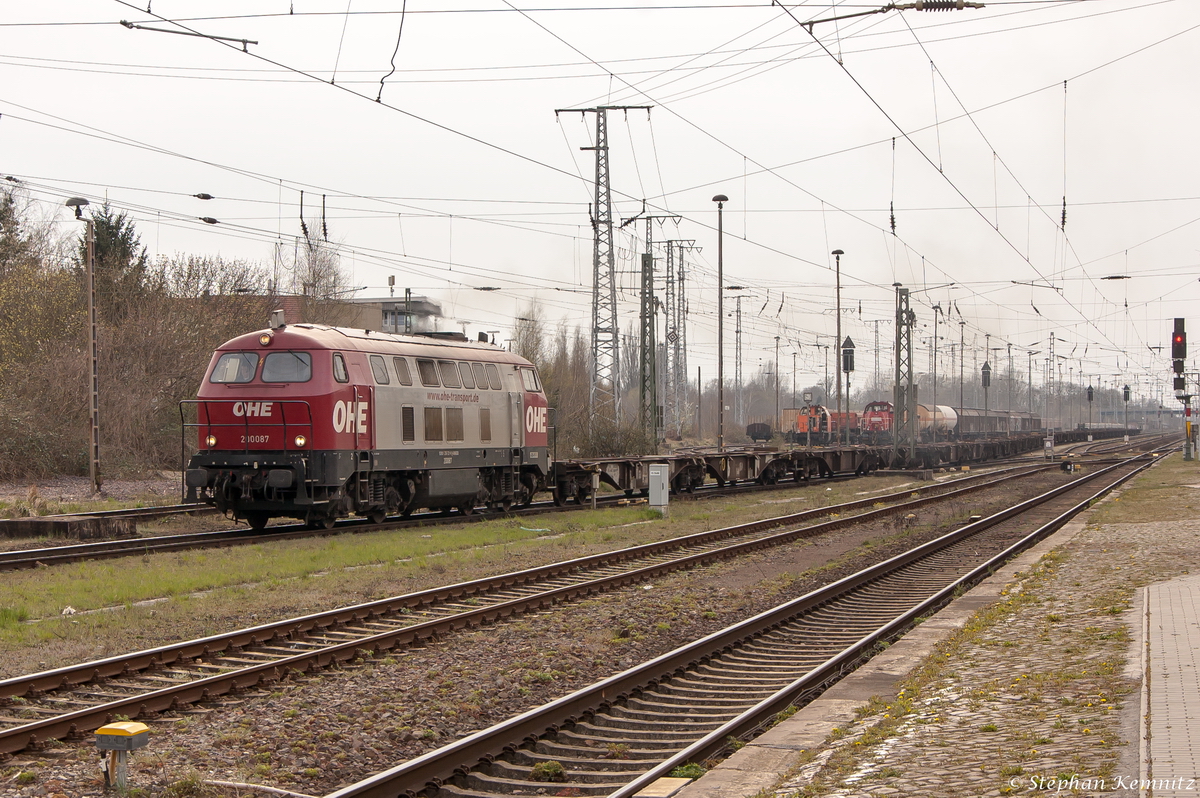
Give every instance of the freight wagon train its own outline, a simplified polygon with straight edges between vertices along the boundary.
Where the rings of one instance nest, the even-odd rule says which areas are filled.
[[[494,345],[455,333],[405,336],[308,324],[284,325],[279,313],[268,330],[247,334],[225,343],[214,353],[196,400],[183,403],[182,409],[194,408],[194,420],[184,419],[184,435],[195,432],[199,449],[184,472],[188,500],[205,501],[261,530],[272,517],[296,517],[311,525],[329,527],[338,518],[354,513],[380,522],[388,514],[408,514],[417,508],[456,509],[467,515],[479,506],[500,510],[530,502],[535,493],[546,488],[549,469],[547,400],[533,364]]]
[[[820,405],[813,405],[784,412],[785,439],[790,442],[825,444],[848,439],[853,443],[885,444],[891,441],[895,416],[893,404],[887,400],[867,403],[861,414],[853,412],[838,413]],[[947,406],[917,404],[917,429],[921,441],[976,438],[991,435],[1013,435],[1034,432],[1041,429],[1041,416],[1019,411],[1004,411],[963,408],[959,411]]]

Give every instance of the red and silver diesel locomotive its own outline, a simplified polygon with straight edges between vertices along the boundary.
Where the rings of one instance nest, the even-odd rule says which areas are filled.
[[[273,517],[292,517],[327,528],[339,517],[354,514],[380,521],[388,514],[407,514],[418,508],[472,510],[476,507],[503,508],[527,503],[545,486],[548,469],[547,403],[536,369],[526,360],[486,342],[474,342],[459,334],[398,335],[309,324],[285,325],[276,320],[271,329],[240,336],[216,349],[196,400],[183,403],[195,407],[195,419],[184,423],[184,434],[195,428],[200,449],[191,459],[184,478],[190,500],[206,501],[260,529]]]

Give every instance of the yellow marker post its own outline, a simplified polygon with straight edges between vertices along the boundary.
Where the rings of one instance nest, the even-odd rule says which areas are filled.
[[[106,781],[112,783],[121,791],[127,788],[127,772],[129,752],[148,746],[149,727],[141,722],[123,721],[108,724],[96,730],[96,745],[99,750],[109,752],[105,770]]]

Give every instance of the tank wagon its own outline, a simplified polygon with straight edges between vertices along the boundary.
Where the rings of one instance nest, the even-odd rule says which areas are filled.
[[[195,433],[198,449],[184,472],[188,499],[207,502],[261,530],[272,517],[295,517],[315,526],[331,526],[337,518],[353,514],[381,521],[388,514],[407,514],[417,509],[457,509],[467,515],[480,505],[495,509],[525,504],[545,485],[549,469],[547,401],[535,367],[526,360],[484,341],[474,342],[459,334],[398,335],[309,324],[285,325],[277,318],[271,328],[238,337],[220,346],[213,355],[196,400],[182,403],[181,410],[194,407],[194,419],[184,421],[184,436]]]

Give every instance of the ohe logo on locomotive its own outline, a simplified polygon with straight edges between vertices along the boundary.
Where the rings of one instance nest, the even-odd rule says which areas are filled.
[[[233,406],[232,411],[235,417],[248,417],[252,416],[265,417],[271,417],[273,402],[236,402]]]
[[[547,432],[547,407],[528,406],[526,410],[525,417],[525,424],[526,432],[533,433],[543,433]]]
[[[367,433],[367,417],[368,403],[363,401],[339,401],[334,404],[332,416],[332,421],[335,432],[348,432]]]

